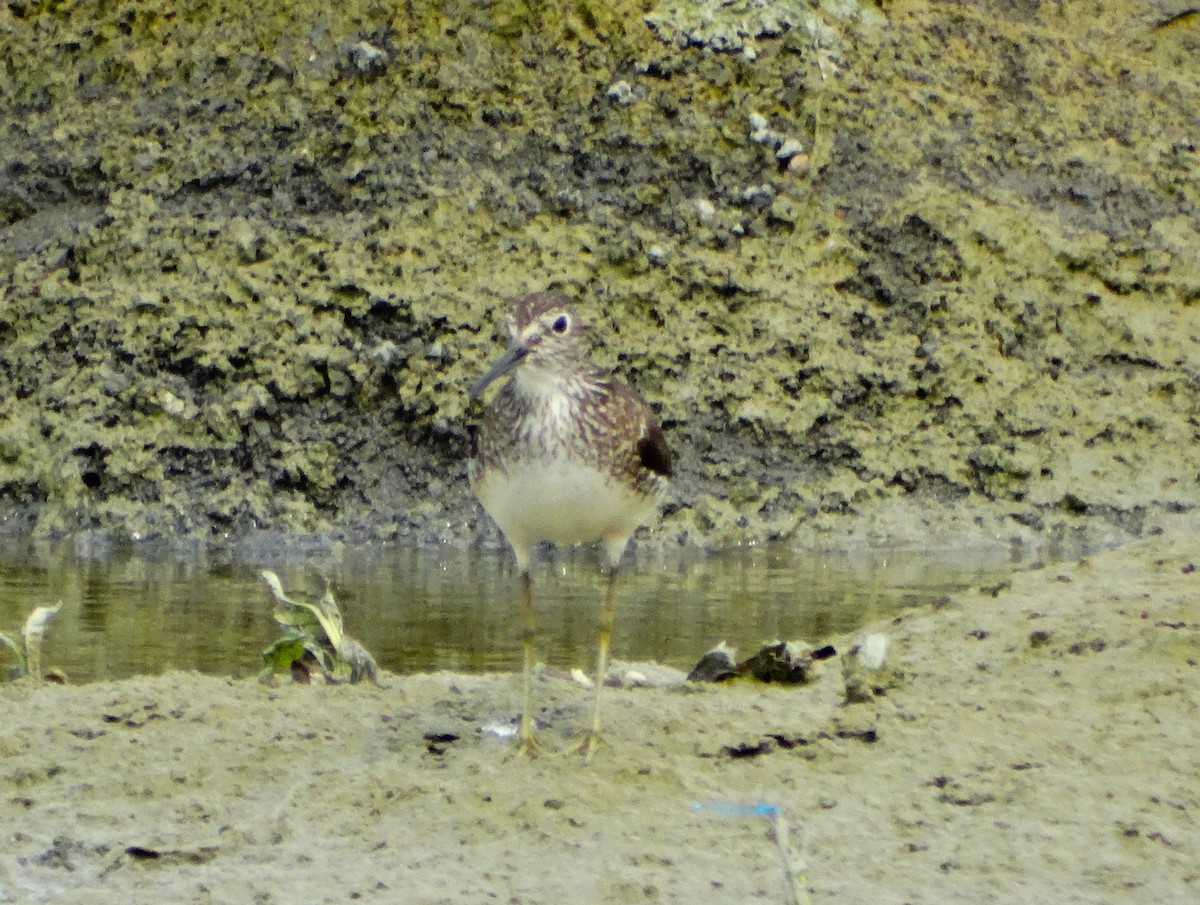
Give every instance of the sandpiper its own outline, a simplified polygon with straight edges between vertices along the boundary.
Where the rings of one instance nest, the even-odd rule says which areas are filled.
[[[616,578],[622,556],[633,533],[655,512],[672,474],[671,454],[649,406],[635,390],[591,361],[584,326],[565,294],[536,292],[518,301],[506,320],[511,339],[506,352],[469,391],[472,400],[501,375],[513,374],[491,403],[474,441],[468,472],[472,489],[514,550],[521,577],[524,626],[524,684],[520,747],[530,755],[539,752],[532,715],[531,675],[534,662],[534,617],[530,563],[533,547],[542,540],[565,544],[600,540],[605,554],[608,580],[600,618],[595,694],[591,727],[579,750],[589,760],[600,734],[599,708],[611,636]]]

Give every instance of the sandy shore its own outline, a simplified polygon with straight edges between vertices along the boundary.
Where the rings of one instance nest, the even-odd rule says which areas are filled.
[[[184,673],[78,687],[2,685],[0,902],[267,902],[787,902],[792,881],[800,901],[1181,902],[1198,896],[1200,861],[1193,843],[1200,804],[1197,667],[1200,651],[1199,555],[1191,536],[1160,536],[1074,564],[1015,574],[1009,587],[977,589],[870,629],[887,634],[899,684],[869,703],[846,704],[841,664],[830,660],[815,684],[799,689],[740,683],[701,687],[612,689],[606,698],[607,742],[588,768],[568,753],[531,760],[509,756],[511,743],[489,730],[516,713],[519,676],[387,675],[384,687],[275,686]],[[584,722],[589,695],[569,681],[544,677],[536,689],[548,742],[565,751]],[[788,868],[776,833],[788,829]],[[835,639],[844,652],[856,639]]]

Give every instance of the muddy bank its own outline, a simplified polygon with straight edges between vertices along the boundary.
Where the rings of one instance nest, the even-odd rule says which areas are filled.
[[[876,524],[882,534],[925,536],[930,523],[998,538],[1091,527],[1137,535],[1162,514],[1197,504],[1197,425],[1197,84],[1189,75],[1200,24],[1134,3],[1086,4],[769,4],[744,17],[698,2],[578,4],[566,12],[510,2],[490,4],[260,4],[211,10],[171,4],[11,3],[0,14],[10,67],[0,76],[0,166],[0,500],[9,522],[48,535],[82,528],[137,538],[187,533],[220,539],[253,529],[447,542],[490,533],[464,483],[468,386],[497,348],[496,315],[507,297],[555,283],[578,295],[597,329],[598,357],[629,375],[657,407],[681,462],[676,499],[658,536],[664,543],[713,544],[794,537],[805,542]]]
[[[1110,902],[1195,900],[1199,874],[1192,840],[1200,801],[1196,720],[1200,613],[1194,545],[1188,535],[1153,539],[1074,564],[1015,574],[1011,583],[966,592],[868,629],[890,639],[887,690],[864,703],[846,704],[841,662],[829,661],[815,683],[801,689],[741,683],[714,686],[610,689],[606,699],[607,742],[586,769],[573,754],[507,759],[512,741],[496,736],[518,711],[519,675],[386,677],[386,687],[264,685],[185,673],[78,687],[0,685],[0,823],[8,829],[0,858],[0,901],[25,903],[178,901],[581,902],[784,902],[791,883],[812,901]],[[591,694],[568,681],[543,678],[535,690],[546,742],[569,748],[587,720]],[[776,812],[789,832],[788,873],[773,833]],[[861,636],[831,639],[843,653]]]

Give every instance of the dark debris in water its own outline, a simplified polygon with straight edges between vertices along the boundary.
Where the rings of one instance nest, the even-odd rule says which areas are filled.
[[[715,756],[738,760],[749,759],[777,751],[787,751],[800,748],[805,748],[820,740],[846,740],[872,744],[878,742],[880,737],[876,728],[870,727],[863,729],[839,729],[832,732],[822,731],[811,736],[805,735],[790,735],[782,733],[765,733],[760,740],[749,742],[741,742],[722,746]],[[715,755],[707,754],[700,756],[711,757]]]
[[[812,665],[816,661],[832,658],[838,654],[834,645],[825,645],[815,649],[785,641],[777,641],[765,645],[752,656],[740,662],[734,663],[734,652],[723,643],[703,655],[688,675],[687,680],[694,682],[719,682],[738,677],[752,678],[762,682],[799,685],[807,684],[812,679]]]
[[[804,684],[808,683],[812,662],[811,654],[807,651],[798,655],[787,642],[779,642],[772,645],[765,646],[757,653],[738,666],[741,673],[763,682],[789,684]]]
[[[741,743],[734,745],[723,746],[720,750],[721,755],[734,759],[747,759],[768,753],[773,750],[774,746],[772,742],[764,739],[756,743]]]
[[[980,593],[988,595],[994,598],[998,597],[1001,592],[1008,591],[1012,589],[1012,582],[1009,578],[994,584],[979,587]]]
[[[778,733],[770,733],[766,736],[774,741],[779,747],[785,750],[789,750],[798,747],[804,747],[811,743],[809,739],[803,736],[789,736]]]
[[[437,756],[445,754],[448,749],[448,745],[459,740],[460,736],[458,734],[446,732],[429,732],[424,734],[423,738],[426,743],[426,749],[428,753]]]
[[[854,740],[869,744],[879,741],[879,736],[876,728],[869,728],[860,730],[839,730],[833,734],[835,738],[846,740]]]
[[[738,676],[737,667],[733,660],[730,650],[723,644],[704,654],[689,673],[686,681],[693,682],[719,682]]]

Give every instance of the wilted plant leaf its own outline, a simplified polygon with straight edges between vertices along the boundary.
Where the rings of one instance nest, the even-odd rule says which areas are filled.
[[[21,644],[11,637],[3,633],[0,633],[0,642],[10,647],[19,658],[23,658],[23,649]]]
[[[317,602],[286,597],[280,581],[275,573],[265,570],[261,574],[268,585],[276,602],[275,619],[282,624],[299,628],[311,635],[316,635],[314,624],[319,625],[329,643],[336,649],[343,636],[342,618],[327,578],[325,578],[325,593]]]
[[[316,602],[286,596],[277,574],[265,570],[261,574],[275,601],[274,619],[289,629],[284,636],[263,651],[264,660],[271,672],[287,670],[306,653],[312,657],[327,680],[337,682],[359,682],[365,677],[378,685],[378,670],[374,659],[361,644],[345,634],[341,614],[327,578],[323,596]]]
[[[10,647],[16,656],[18,661],[16,665],[9,668],[9,678],[13,680],[20,678],[26,674],[26,668],[24,652],[24,646],[13,638],[0,632],[0,642]]]
[[[344,635],[342,616],[334,598],[330,584],[326,577],[325,582],[325,593],[317,605],[317,615],[330,641],[336,650],[341,647]]]
[[[27,619],[23,631],[26,667],[28,674],[38,681],[43,677],[40,663],[41,647],[47,623],[63,607],[60,600],[55,606],[51,607],[42,606],[35,609]]]
[[[63,607],[61,600],[53,607],[44,606],[38,607],[27,617],[19,639],[0,633],[0,642],[12,649],[18,660],[17,664],[9,669],[9,678],[16,679],[26,675],[40,681],[43,677],[40,661],[42,642],[48,621]]]
[[[379,684],[377,664],[372,655],[359,642],[346,635],[338,651],[339,656],[351,667],[350,682],[357,682],[366,679],[377,685]]]
[[[320,626],[320,622],[315,613],[305,605],[285,605],[276,607],[274,614],[275,620],[281,624],[286,626],[299,628],[305,630],[306,634],[316,634]]]

